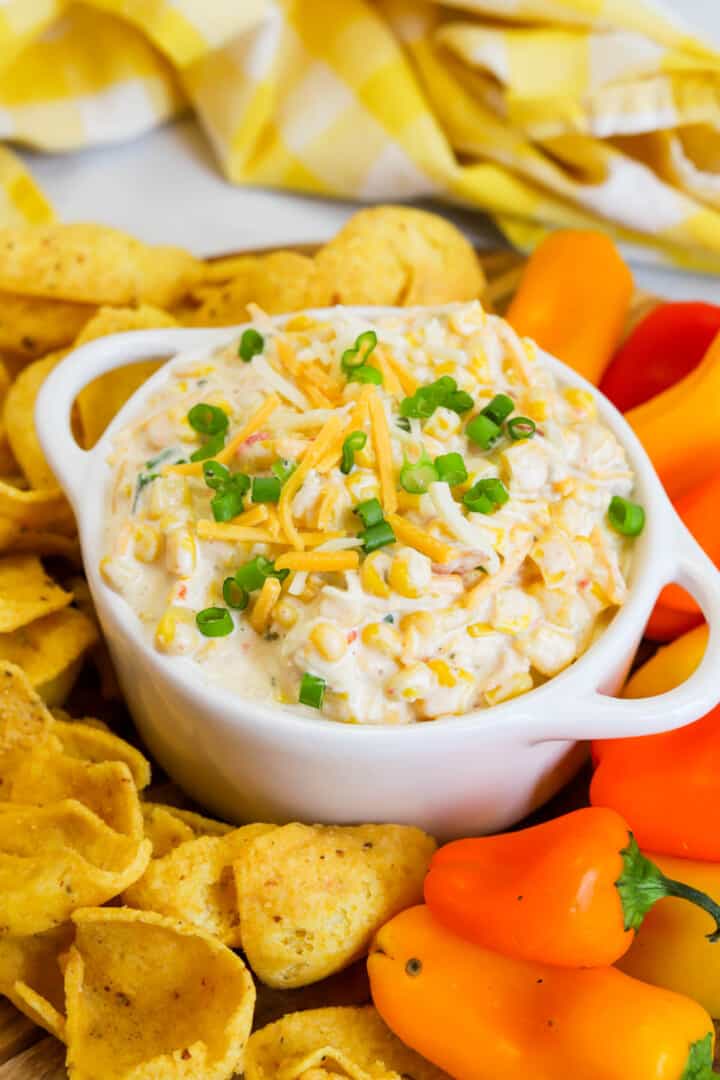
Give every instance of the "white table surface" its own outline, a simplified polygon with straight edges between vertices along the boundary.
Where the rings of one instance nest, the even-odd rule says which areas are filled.
[[[204,134],[193,120],[187,119],[166,126],[130,143],[66,155],[53,155],[23,152],[22,156],[54,206],[60,218],[67,221],[98,221],[128,230],[148,242],[179,244],[201,255],[328,239],[360,204],[308,197],[291,193],[231,185],[222,178]],[[639,287],[679,299],[708,299],[720,302],[720,278],[637,267],[636,277]],[[479,246],[497,247],[503,242],[491,222],[480,213],[442,206],[441,211],[452,217]]]

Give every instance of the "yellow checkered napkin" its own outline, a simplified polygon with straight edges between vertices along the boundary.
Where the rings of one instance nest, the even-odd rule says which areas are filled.
[[[57,152],[135,136],[192,105],[208,133],[230,180],[373,200],[429,194],[487,209],[515,242],[527,246],[552,226],[604,226],[628,247],[674,265],[720,270],[720,55],[657,12],[649,0],[454,0],[452,6],[420,0],[95,0],[76,5],[63,0],[0,0],[0,137]],[[52,211],[13,155],[0,151],[0,221],[46,219]]]

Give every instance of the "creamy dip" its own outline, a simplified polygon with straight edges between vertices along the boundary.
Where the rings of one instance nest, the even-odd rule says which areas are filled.
[[[642,509],[627,500],[635,482],[622,446],[597,416],[594,398],[584,390],[557,385],[533,343],[475,303],[368,318],[342,309],[323,319],[295,316],[281,328],[259,315],[253,328],[214,352],[175,361],[166,380],[114,442],[102,573],[135,611],[158,651],[192,659],[207,678],[241,695],[351,723],[402,724],[458,715],[521,695],[566,668],[584,651],[626,597],[630,541],[643,525]]]

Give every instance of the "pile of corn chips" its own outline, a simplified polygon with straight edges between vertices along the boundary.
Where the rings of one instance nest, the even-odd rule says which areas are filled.
[[[140,752],[93,720],[70,720],[63,711],[50,712],[19,667],[0,661],[0,991],[20,1010],[67,1045],[67,1069],[72,1080],[127,1080],[141,1077],[225,1080],[245,1068],[247,1077],[302,1077],[311,1080],[327,1075],[363,1078],[441,1075],[397,1042],[370,1008],[326,1009],[287,1017],[251,1036],[256,992],[249,968],[265,985],[286,990],[318,982],[365,956],[374,932],[397,912],[421,900],[423,880],[436,844],[429,836],[409,826],[375,825],[348,827],[252,824],[235,828],[174,807],[144,800],[151,767]]]
[[[49,705],[60,705],[69,693],[89,649],[98,664],[106,690],[113,684],[89,600],[81,581],[49,582],[39,559],[53,557],[76,571],[79,567],[79,551],[72,513],[43,454],[32,417],[41,383],[73,348],[114,332],[179,325],[212,326],[240,324],[248,318],[248,304],[255,303],[271,314],[338,303],[413,304],[467,300],[481,295],[485,279],[476,255],[461,233],[444,219],[416,209],[380,207],[357,213],[334,239],[312,256],[289,251],[233,256],[206,263],[177,248],[147,246],[117,230],[97,225],[24,226],[0,229],[0,657],[20,666]],[[75,433],[83,448],[93,447],[119,408],[158,366],[148,362],[129,366],[95,380],[80,393],[75,405]]]
[[[443,1074],[400,1044],[369,1005],[345,1005],[332,990],[334,977],[365,955],[374,932],[398,911],[419,901],[434,840],[414,828],[390,825],[344,827],[252,824],[237,828],[147,797],[151,766],[141,753],[94,718],[72,719],[62,708],[88,655],[97,663],[105,696],[117,693],[83,576],[73,515],[41,450],[32,414],[43,380],[74,347],[110,333],[154,327],[239,325],[249,317],[249,303],[274,313],[338,304],[414,304],[466,300],[483,294],[484,274],[468,241],[447,221],[414,209],[383,207],[360,212],[314,256],[290,251],[235,256],[204,263],[176,248],[149,247],[115,230],[95,225],[37,226],[0,229],[0,994],[66,1045],[70,1080],[223,1080],[243,1071],[248,1080],[438,1080]],[[75,405],[75,435],[83,447],[92,448],[122,404],[158,365],[145,362],[102,376],[81,392]],[[256,1010],[256,981],[262,997],[275,994],[271,1009]],[[278,1020],[252,1031],[258,1012]],[[352,1000],[368,1001],[366,982]]]

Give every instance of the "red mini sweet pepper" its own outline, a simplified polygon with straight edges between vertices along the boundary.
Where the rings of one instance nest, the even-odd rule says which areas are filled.
[[[701,302],[673,302],[659,305],[640,321],[614,356],[601,381],[600,388],[621,411],[626,411],[652,398],[683,378],[699,364],[720,329],[720,306]]]

